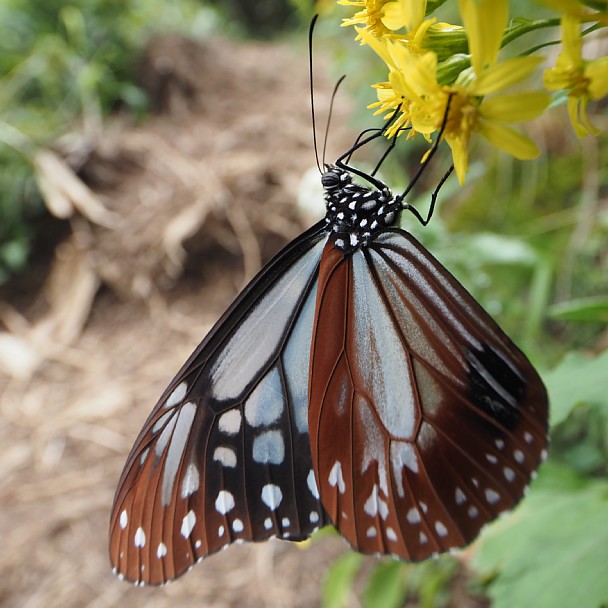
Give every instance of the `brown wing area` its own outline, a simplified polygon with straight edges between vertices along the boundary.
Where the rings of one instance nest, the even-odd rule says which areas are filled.
[[[316,273],[322,249],[323,226],[318,226],[299,237],[270,263],[239,297],[182,368],[155,407],[136,440],[119,481],[110,521],[110,557],[116,575],[138,584],[160,585],[184,573],[196,562],[232,543],[265,540],[274,536],[288,540],[302,540],[327,523],[312,472],[307,423],[308,361],[316,295]]]
[[[469,543],[487,523],[517,503],[543,457],[547,442],[548,403],[543,383],[527,359],[461,285],[408,233],[391,229],[370,245],[346,257],[329,243],[322,255],[311,353],[309,427],[313,464],[322,502],[331,520],[354,548],[365,553],[391,554],[414,561]]]
[[[194,563],[232,543],[266,540],[273,537],[289,540],[302,540],[327,523],[315,486],[308,479],[312,473],[308,437],[297,428],[290,393],[286,390],[282,397],[284,405],[259,425],[247,411],[247,401],[217,414],[208,405],[189,402],[187,393],[175,404],[157,409],[146,425],[129,459],[115,499],[110,525],[110,558],[117,575],[139,585],[160,585],[185,573]]]

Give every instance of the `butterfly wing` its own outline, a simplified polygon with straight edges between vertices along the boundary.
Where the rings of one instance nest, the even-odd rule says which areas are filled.
[[[312,471],[307,425],[308,369],[319,263],[326,235],[322,221],[282,250],[254,279],[196,349],[164,393],[145,424],[129,456],[116,492],[110,523],[110,556],[117,575],[139,584],[161,584],[184,573],[192,564],[232,542],[264,540],[273,536],[294,540],[304,539],[326,522]]]
[[[317,307],[311,354],[309,427],[313,464],[323,505],[335,526],[358,551],[393,555],[416,561],[470,542],[485,524],[519,501],[547,446],[548,400],[542,381],[527,359],[452,275],[408,233],[394,229],[381,232],[367,245],[346,256],[328,241],[320,265]]]

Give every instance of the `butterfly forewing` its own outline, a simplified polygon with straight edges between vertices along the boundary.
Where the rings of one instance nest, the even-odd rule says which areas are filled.
[[[541,380],[526,358],[457,281],[409,234],[395,228],[378,233],[368,244],[347,255],[328,241],[322,256],[311,357],[309,425],[313,463],[322,501],[331,520],[354,547],[366,553],[389,553],[414,561],[468,543],[476,536],[482,526],[519,501],[546,448],[547,396]]]
[[[327,521],[314,483],[307,426],[308,363],[316,297],[316,281],[325,232],[319,224],[286,248],[255,278],[192,355],[157,404],[136,441],[123,472],[115,498],[110,527],[110,552],[113,565],[119,575],[140,584],[161,584],[182,574],[196,561],[232,542],[264,540],[273,536],[294,540],[304,539]]]

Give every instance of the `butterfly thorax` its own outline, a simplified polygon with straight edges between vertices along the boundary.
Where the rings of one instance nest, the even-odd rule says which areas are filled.
[[[336,166],[329,165],[322,177],[322,182],[325,192],[326,210],[326,216],[325,220],[331,232],[331,238],[337,248],[347,253],[367,244],[374,234],[388,227],[395,225],[402,207],[401,203],[396,201],[388,187],[380,189],[367,187],[352,183],[352,178],[349,172]]]

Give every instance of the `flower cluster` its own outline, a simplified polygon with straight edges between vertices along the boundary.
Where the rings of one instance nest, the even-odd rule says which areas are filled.
[[[378,101],[370,106],[391,120],[386,136],[393,137],[407,132],[409,138],[419,133],[429,140],[438,131],[450,146],[458,179],[463,184],[468,167],[468,152],[471,139],[477,133],[501,150],[519,159],[533,159],[540,154],[536,144],[512,124],[530,120],[542,114],[552,100],[549,92],[567,91],[569,117],[578,136],[598,133],[587,117],[586,108],[589,100],[596,100],[608,95],[608,57],[587,61],[583,59],[581,35],[592,29],[608,25],[608,14],[588,9],[578,0],[540,0],[558,13],[560,18],[534,21],[521,19],[509,21],[509,0],[458,0],[463,27],[440,22],[431,14],[446,0],[337,0],[339,4],[359,9],[352,17],[343,20],[343,25],[354,26],[359,42],[372,48],[388,67],[388,80],[375,85]],[[509,58],[500,58],[499,51],[515,39],[534,30],[561,25],[563,49],[554,67],[546,69],[544,75],[544,90],[522,89],[522,85],[537,69],[545,59],[531,52]],[[582,23],[592,26],[582,32]]]

